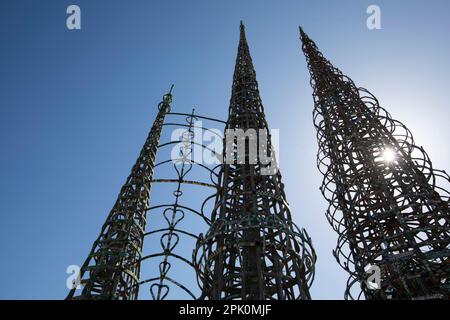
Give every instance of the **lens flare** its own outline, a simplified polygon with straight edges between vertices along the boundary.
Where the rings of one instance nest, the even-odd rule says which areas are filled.
[[[396,159],[396,155],[394,151],[392,149],[388,148],[386,148],[382,153],[383,160],[387,163],[391,163],[392,162]]]

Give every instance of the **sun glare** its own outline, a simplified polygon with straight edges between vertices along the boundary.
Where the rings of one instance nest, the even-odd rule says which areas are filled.
[[[383,159],[386,163],[390,163],[394,161],[396,157],[396,156],[395,152],[391,149],[390,148],[386,148],[386,149],[382,151],[382,155]]]

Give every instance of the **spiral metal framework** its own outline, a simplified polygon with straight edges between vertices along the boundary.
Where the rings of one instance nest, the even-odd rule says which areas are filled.
[[[198,280],[203,292],[203,298],[212,299],[241,299],[245,300],[266,299],[292,300],[299,299],[310,299],[309,287],[312,282],[316,257],[309,238],[305,230],[297,228],[292,221],[279,170],[264,175],[264,169],[268,169],[269,164],[263,164],[258,157],[250,160],[249,145],[245,144],[245,163],[230,160],[234,155],[224,142],[224,162],[221,168],[219,179],[220,188],[217,193],[214,210],[211,217],[212,224],[210,229],[198,242],[193,257],[198,273]],[[263,129],[269,138],[261,147],[264,153],[271,157],[272,165],[275,160],[271,147],[270,135],[259,93],[257,81],[245,35],[244,25],[240,25],[240,38],[233,80],[232,93],[226,130],[233,129]],[[236,147],[236,139],[233,145],[228,147]]]
[[[363,298],[370,299],[450,299],[450,215],[449,193],[445,188],[450,180],[446,172],[434,169],[428,156],[422,147],[416,146],[409,130],[401,123],[393,119],[389,113],[380,106],[376,98],[365,89],[356,87],[352,80],[343,74],[323,57],[313,41],[300,29],[302,45],[310,73],[315,106],[313,116],[319,146],[318,167],[324,178],[321,191],[330,204],[326,215],[334,230],[339,234],[337,248],[333,253],[341,266],[350,274],[345,295],[347,299]],[[381,273],[381,282],[379,288],[368,285],[366,281],[370,272],[364,272],[368,266],[378,266]]]
[[[210,207],[218,188],[218,165],[204,163],[196,159],[195,152],[207,152],[214,154],[215,150],[205,145],[202,141],[202,136],[207,132],[214,135],[212,130],[204,126],[202,120],[215,127],[225,126],[223,121],[198,115],[193,110],[191,114],[181,113],[167,113],[166,120],[161,126],[164,128],[182,131],[178,140],[171,137],[170,141],[160,143],[158,147],[158,157],[162,159],[155,164],[155,176],[152,180],[153,203],[148,212],[149,225],[145,234],[145,245],[146,251],[141,260],[142,275],[139,284],[140,289],[139,298],[157,300],[180,298],[187,299],[198,299],[201,293],[195,282],[195,269],[191,259],[191,252],[199,238],[199,234],[206,231],[210,224]],[[178,151],[168,157],[163,149]],[[164,184],[169,188],[158,190],[156,185],[160,186]],[[173,200],[166,199],[172,189]],[[215,137],[219,142],[223,135]],[[162,178],[157,177],[158,173],[163,174]],[[155,195],[160,196],[159,202]]]

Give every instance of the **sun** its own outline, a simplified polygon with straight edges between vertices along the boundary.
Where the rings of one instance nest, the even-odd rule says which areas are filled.
[[[383,160],[387,163],[389,163],[393,162],[396,158],[396,154],[391,148],[387,148],[383,150],[382,153]]]

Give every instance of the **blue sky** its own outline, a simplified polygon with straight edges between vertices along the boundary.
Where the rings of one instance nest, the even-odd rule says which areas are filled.
[[[0,2],[0,181],[1,219],[0,248],[2,255],[0,267],[0,299],[62,299],[66,294],[67,265],[82,264],[141,148],[156,113],[156,106],[171,84],[175,82],[173,111],[189,112],[194,105],[199,113],[224,119],[227,112],[239,33],[239,19],[244,21],[269,126],[280,129],[280,166],[295,222],[309,231],[318,255],[316,278],[311,291],[315,299],[342,299],[347,277],[330,254],[337,240],[324,215],[326,204],[319,191],[321,177],[315,165],[316,142],[312,119],[312,100],[308,74],[298,38],[298,25],[302,25],[327,58],[354,80],[357,85],[368,88],[395,118],[405,123],[413,133],[417,144],[424,146],[437,168],[450,169],[449,134],[450,64],[449,60],[450,4],[447,0],[423,1],[381,1],[377,0],[317,1],[113,1],[45,1],[5,0]],[[66,7],[78,3],[82,12],[82,31],[69,31],[66,27]],[[372,3],[381,7],[382,30],[366,29],[366,9]]]

